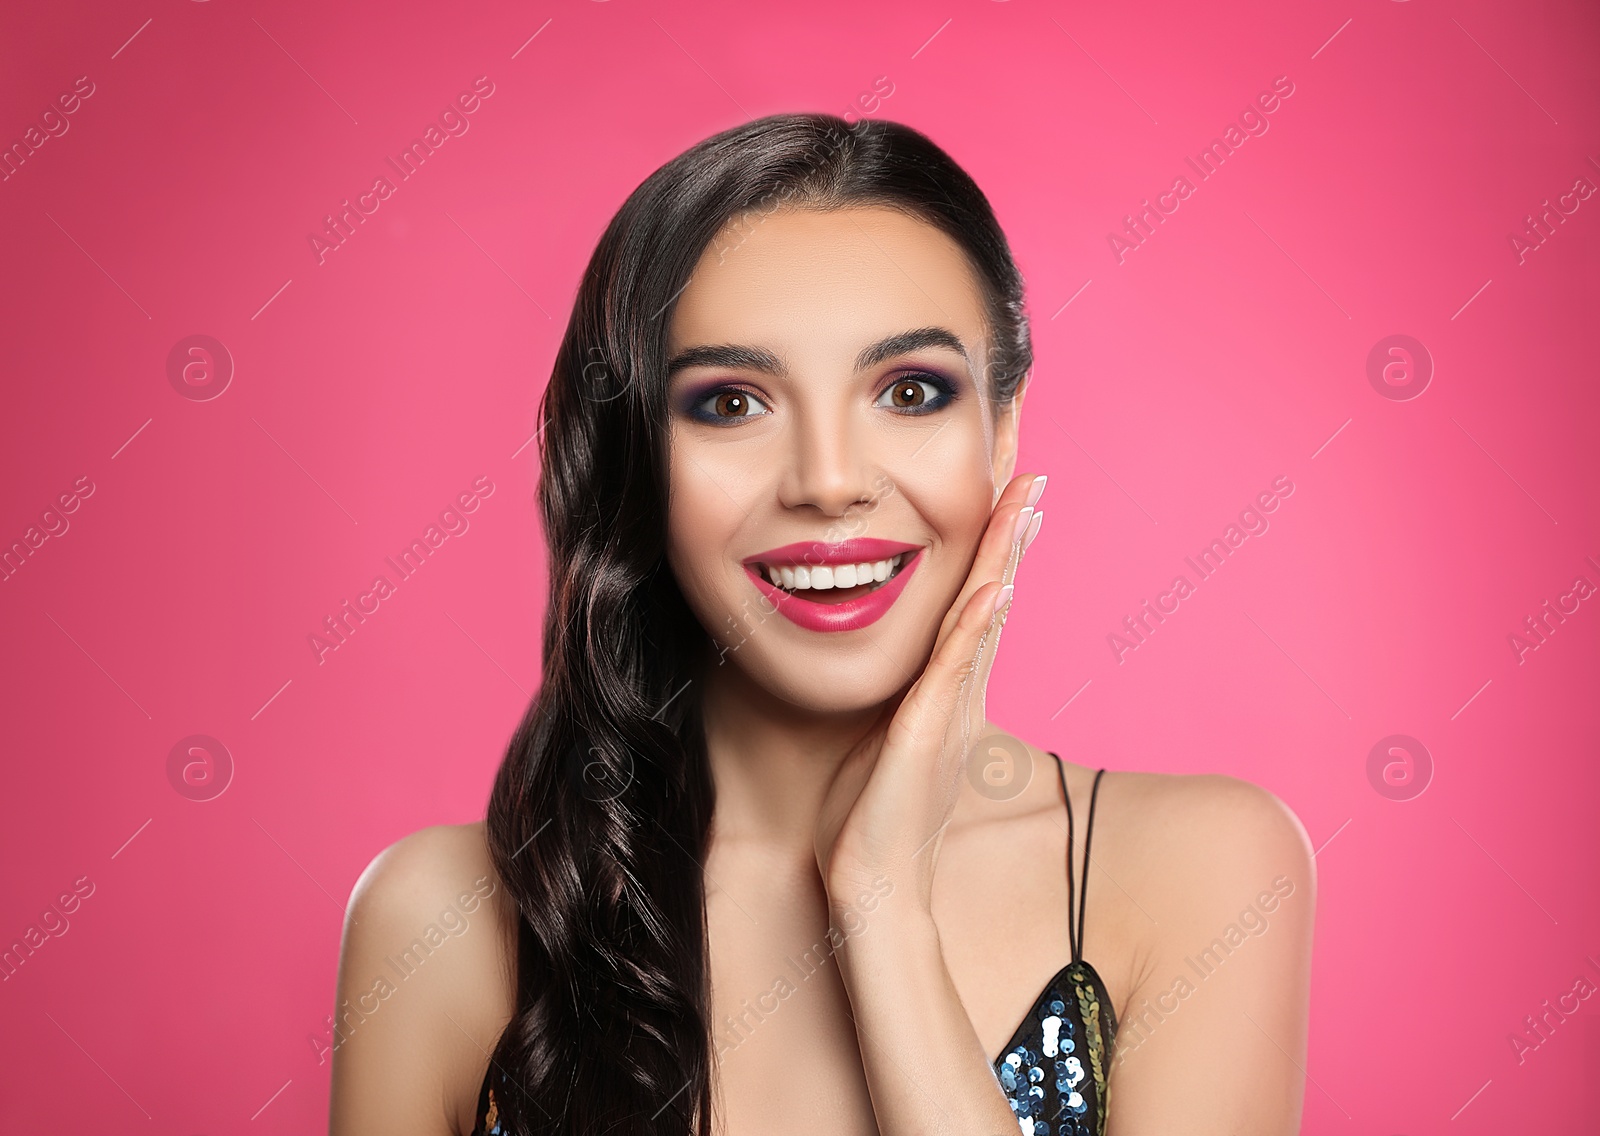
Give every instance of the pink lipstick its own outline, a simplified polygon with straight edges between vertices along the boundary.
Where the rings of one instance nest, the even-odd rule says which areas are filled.
[[[743,566],[754,583],[785,617],[804,629],[821,632],[857,630],[875,622],[888,612],[921,560],[922,546],[873,538],[856,538],[836,543],[800,542],[775,548],[746,559]],[[903,553],[909,554],[892,576],[868,592],[843,602],[827,603],[807,598],[808,588],[794,593],[772,584],[761,572],[761,565],[831,569],[889,559]]]

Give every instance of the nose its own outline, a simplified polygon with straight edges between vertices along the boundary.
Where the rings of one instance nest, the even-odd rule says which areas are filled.
[[[835,518],[843,516],[854,506],[871,501],[873,489],[872,462],[847,414],[810,408],[795,419],[795,428],[788,442],[787,467],[780,481],[780,501],[786,508],[799,509],[809,506],[826,516]]]

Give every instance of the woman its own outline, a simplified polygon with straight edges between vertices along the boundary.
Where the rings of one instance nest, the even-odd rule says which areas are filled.
[[[542,686],[507,751],[483,824],[426,828],[382,852],[355,885],[343,946],[331,1108],[333,1134],[668,1133],[1291,1133],[1299,1126],[1315,879],[1307,841],[1295,817],[1267,792],[1227,777],[1098,774],[1004,733],[985,718],[985,691],[1021,555],[1041,531],[1044,477],[1013,476],[1031,354],[1020,277],[986,199],[969,177],[923,135],[891,122],[780,114],[720,133],[663,166],[631,195],[598,243],[544,397],[540,505],[551,553]],[[444,936],[435,925],[443,908],[462,913]]]

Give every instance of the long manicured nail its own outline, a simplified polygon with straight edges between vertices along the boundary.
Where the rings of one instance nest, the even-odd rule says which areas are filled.
[[[1023,541],[1023,550],[1025,551],[1037,537],[1042,525],[1045,514],[1041,509],[1035,513]]]
[[[1017,518],[1012,539],[1013,545],[1021,540],[1034,515],[1034,511],[1030,505],[1022,509]]]
[[[1031,486],[1025,504],[1029,506],[1036,505],[1045,489],[1048,475],[1038,475]]]
[[[994,602],[993,613],[998,613],[1006,604],[1010,599],[1014,590],[1014,585],[1007,584],[997,593]]]

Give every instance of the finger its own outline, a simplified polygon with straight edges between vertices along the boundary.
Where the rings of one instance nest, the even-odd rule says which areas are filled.
[[[970,674],[960,693],[961,705],[958,711],[962,732],[962,752],[970,753],[973,737],[987,728],[986,699],[987,687],[997,657],[1003,630],[1014,604],[1014,579],[1023,557],[1043,526],[1043,510],[1025,508],[1021,510],[1003,580],[1008,594],[1002,597],[997,593],[995,609],[989,627],[979,638],[969,670]],[[1037,502],[1042,492],[1042,484],[1029,492],[1030,499]]]
[[[1025,550],[1027,537],[1038,515],[1025,507],[1019,515],[1017,529],[1021,534],[1011,546],[1001,590],[996,592],[993,612],[988,627],[979,635],[970,664],[970,673],[962,692],[963,729],[968,733],[981,729],[986,719],[986,694],[988,682],[997,656],[1003,629],[1014,602],[1014,578]],[[963,739],[970,744],[968,736]]]
[[[1026,508],[1021,515],[1028,518],[1026,525],[1019,523],[1019,529],[1023,534],[1012,547],[1003,582],[1008,585],[1013,585],[1022,560],[1031,544],[1041,530],[1044,514],[1043,510],[1032,511],[1030,516]],[[983,662],[982,680],[985,685],[996,654],[999,637],[1013,605],[1009,599],[996,612],[992,638],[984,640],[982,645],[986,650]]]
[[[1009,584],[1015,542],[1017,519],[1027,506],[1026,501],[1036,480],[1035,475],[1020,475],[1009,482],[993,509],[966,580],[942,623],[935,649],[947,638],[965,604],[977,590],[993,580]]]
[[[981,725],[984,717],[987,685],[998,653],[998,647],[1002,632],[1014,601],[1014,579],[1025,549],[1027,534],[1038,514],[1024,508],[1019,515],[1017,527],[1021,534],[1010,547],[1009,554],[1002,580],[1002,587],[1012,589],[1003,599],[997,592],[995,608],[989,626],[981,635],[974,649],[975,653],[971,665],[972,675],[966,697],[967,713],[977,715],[976,725]]]
[[[907,694],[900,711],[890,723],[885,740],[885,751],[906,752],[919,739],[944,736],[958,710],[963,707],[975,676],[982,642],[995,623],[997,601],[1008,588],[995,579],[978,588],[960,609],[949,633],[935,650],[926,669]],[[960,722],[963,744],[970,744],[971,721]]]
[[[1007,585],[1016,578],[1016,573],[1027,550],[1045,521],[1045,511],[1037,506],[1045,491],[1045,475],[1040,474],[1028,492],[1024,507],[1018,515],[1018,525],[1013,532],[1014,540],[1011,550],[1011,558],[1006,562],[1005,581]],[[1027,523],[1022,523],[1022,517],[1027,517]]]
[[[1014,602],[1014,590],[1012,595],[999,600],[989,627],[979,639],[971,668],[971,676],[964,689],[962,712],[965,716],[962,721],[973,730],[981,729],[986,720],[986,694],[988,682],[997,656],[1002,632]],[[1019,512],[1002,581],[1012,587],[1023,556],[1042,526],[1043,511],[1025,506]],[[1028,497],[1037,503],[1043,486],[1036,491],[1030,490]]]

